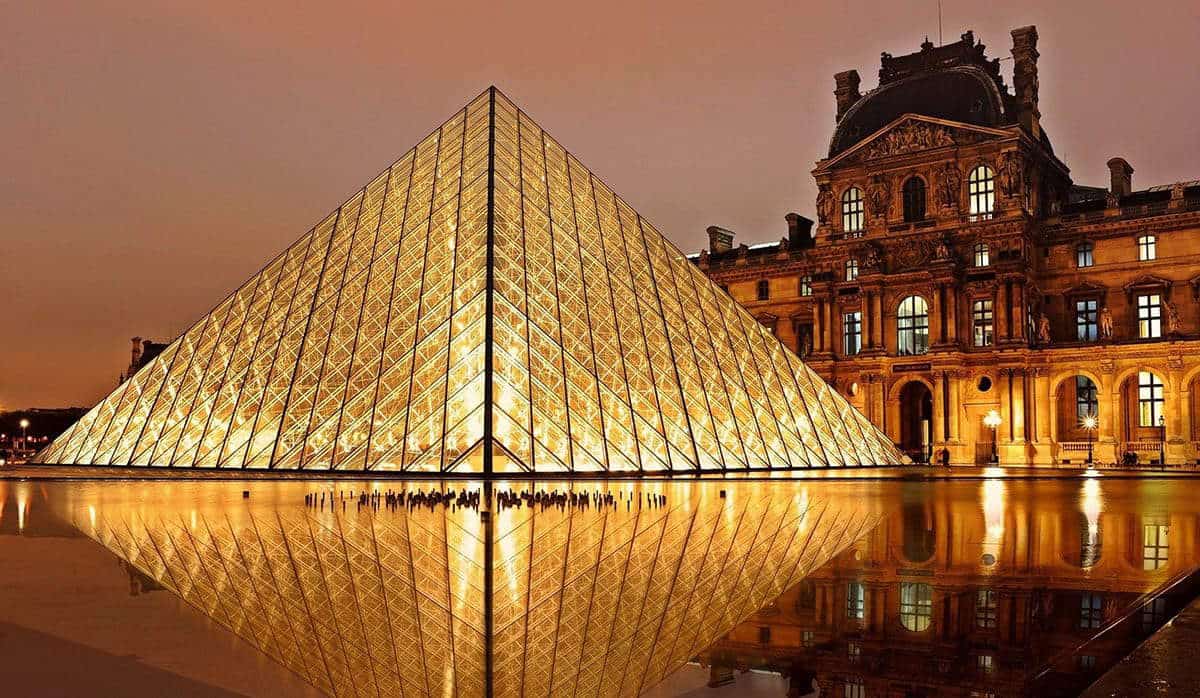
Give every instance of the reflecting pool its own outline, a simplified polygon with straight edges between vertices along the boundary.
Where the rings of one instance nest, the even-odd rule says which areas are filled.
[[[1187,481],[1150,480],[752,481],[401,482],[400,481],[0,480],[0,672],[38,686],[48,678],[28,668],[70,648],[91,660],[96,681],[112,679],[125,695],[499,695],[580,696],[655,695],[937,695],[948,686],[965,695],[1074,695],[1194,595],[1192,574],[1200,564],[1200,506],[1185,494]],[[24,666],[4,666],[5,635],[22,639]],[[119,573],[121,595],[92,582]],[[173,637],[172,622],[188,631]],[[174,642],[180,651],[159,657]]]

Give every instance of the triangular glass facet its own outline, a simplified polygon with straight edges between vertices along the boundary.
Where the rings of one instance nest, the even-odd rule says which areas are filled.
[[[509,473],[695,472],[896,464],[902,459],[887,438],[702,273],[655,228],[500,93],[491,87],[387,169],[217,306],[38,455],[41,463],[190,468]],[[482,442],[494,444],[468,456]]]

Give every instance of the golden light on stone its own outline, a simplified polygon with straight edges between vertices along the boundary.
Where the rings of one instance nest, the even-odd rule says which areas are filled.
[[[706,276],[648,222],[499,92],[490,88],[390,166],[229,296],[41,453],[39,463],[189,468],[498,473],[695,472],[896,464],[901,458],[882,434]]]

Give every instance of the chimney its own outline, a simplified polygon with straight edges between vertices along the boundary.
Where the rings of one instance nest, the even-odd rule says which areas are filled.
[[[140,358],[141,358],[143,350],[141,337],[134,337],[130,339],[132,343],[131,356],[131,361],[130,366],[137,366]]]
[[[1012,30],[1011,34],[1013,38],[1012,56],[1014,60],[1013,80],[1015,89],[1019,124],[1035,138],[1040,138],[1040,113],[1038,103],[1038,80],[1037,61],[1040,55],[1037,49],[1038,34],[1035,25]]]
[[[710,253],[715,254],[726,252],[732,249],[732,245],[734,238],[734,232],[717,226],[711,226],[707,228],[709,240],[709,247]]]
[[[811,249],[816,245],[812,233],[814,221],[793,212],[784,216],[788,226],[788,233],[789,249]]]
[[[1130,194],[1132,190],[1132,177],[1133,169],[1125,159],[1119,157],[1115,157],[1106,162],[1110,172],[1110,192],[1118,198],[1126,196]]]
[[[845,114],[861,97],[859,90],[860,78],[856,70],[848,70],[834,75],[836,85],[835,94],[837,105],[836,121],[840,121]]]

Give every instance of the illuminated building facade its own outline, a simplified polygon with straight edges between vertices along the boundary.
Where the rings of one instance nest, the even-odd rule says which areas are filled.
[[[126,381],[38,457],[45,463],[223,468],[492,473],[694,472],[895,464],[901,456],[880,432],[713,283],[655,229],[494,88],[487,90],[343,204]]]
[[[879,87],[862,95],[857,71],[836,74],[837,121],[828,152],[812,172],[818,186],[817,225],[795,214],[788,215],[789,234],[780,243],[734,247],[731,231],[710,227],[710,247],[691,259],[833,385],[913,458],[939,460],[944,451],[955,464],[1055,465],[1121,461],[1130,453],[1140,462],[1191,463],[1200,456],[1196,380],[1200,373],[1200,180],[1133,190],[1131,166],[1120,157],[1109,160],[1109,188],[1077,186],[1039,123],[1037,29],[1026,27],[1012,31],[1013,92],[1006,86],[998,65],[968,31],[960,41],[902,56],[882,55]],[[983,419],[992,412],[1000,419],[994,431]]]

